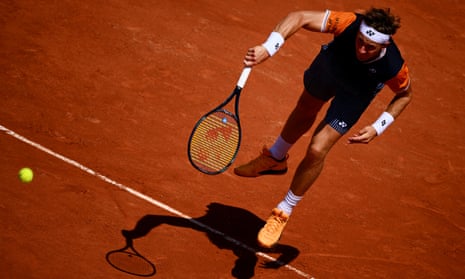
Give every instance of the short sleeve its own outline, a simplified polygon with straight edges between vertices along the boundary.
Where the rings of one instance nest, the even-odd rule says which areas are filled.
[[[395,77],[387,81],[386,83],[392,91],[396,93],[400,93],[405,91],[409,88],[410,84],[410,81],[409,70],[406,64],[404,63],[401,69]]]
[[[327,12],[322,28],[322,32],[329,33],[331,33],[337,36],[343,32],[348,26],[356,20],[356,14],[351,12],[345,12],[333,11],[327,10]]]

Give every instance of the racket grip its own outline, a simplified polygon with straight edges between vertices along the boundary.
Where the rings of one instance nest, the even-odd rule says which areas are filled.
[[[244,67],[244,68],[240,77],[237,83],[237,86],[241,88],[243,88],[244,87],[250,73],[252,68],[250,67]]]

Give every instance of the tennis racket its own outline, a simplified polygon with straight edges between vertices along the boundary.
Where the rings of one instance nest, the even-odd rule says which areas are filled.
[[[235,158],[239,149],[241,138],[241,129],[239,117],[239,102],[240,94],[246,82],[251,71],[251,67],[245,67],[242,72],[234,90],[226,100],[218,106],[200,118],[194,127],[189,139],[188,146],[188,157],[192,165],[198,170],[204,173],[212,175],[222,173],[231,165]],[[224,108],[235,98],[234,107],[234,114]]]

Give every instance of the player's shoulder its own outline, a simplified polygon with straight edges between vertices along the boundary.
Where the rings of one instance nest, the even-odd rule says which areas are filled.
[[[388,79],[395,77],[397,75],[404,69],[405,61],[399,49],[392,38],[390,44],[386,47],[386,52],[382,59],[379,60],[379,66],[382,71]]]
[[[340,34],[341,33],[349,26],[354,22],[357,20],[357,13],[353,12],[341,11],[331,10],[327,10],[326,13],[325,21],[323,27],[324,27],[323,31],[328,33],[332,33],[336,35]]]
[[[399,48],[393,38],[392,39],[391,37],[390,42],[386,49],[387,49],[388,56],[391,58],[398,59],[399,59],[403,60],[401,52]]]

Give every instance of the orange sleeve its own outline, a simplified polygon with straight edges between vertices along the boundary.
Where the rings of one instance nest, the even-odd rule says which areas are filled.
[[[331,33],[337,36],[343,32],[348,26],[356,20],[356,16],[355,13],[349,12],[328,11],[328,13],[323,24],[323,26],[322,31],[326,33]]]
[[[393,92],[398,93],[402,92],[408,89],[410,82],[409,71],[407,65],[404,63],[401,69],[395,77],[387,81],[386,83]]]

